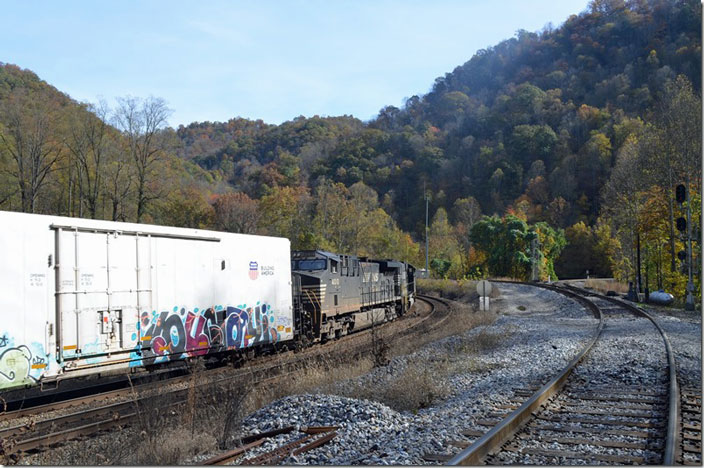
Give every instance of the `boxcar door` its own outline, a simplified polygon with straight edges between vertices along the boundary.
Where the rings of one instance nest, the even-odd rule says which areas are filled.
[[[55,228],[55,255],[57,262],[57,314],[61,315],[57,332],[60,360],[91,358],[91,363],[127,359],[126,353],[137,348],[138,336],[136,327],[140,302],[150,301],[150,239],[134,235],[123,235],[118,232],[103,232],[78,229]]]

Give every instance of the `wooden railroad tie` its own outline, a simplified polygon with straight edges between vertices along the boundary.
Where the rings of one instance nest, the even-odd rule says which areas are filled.
[[[539,425],[533,425],[530,429],[554,432],[560,432],[590,434],[597,432],[602,434],[611,435],[627,436],[648,439],[652,439],[658,436],[655,432],[631,430],[607,429],[586,428],[579,426],[568,426],[562,425],[558,426],[552,425],[545,425],[541,424]]]
[[[614,464],[626,464],[630,465],[637,464],[645,464],[653,462],[643,457],[636,457],[615,455],[595,454],[583,454],[576,452],[572,452],[559,450],[537,449],[527,448],[510,445],[504,449],[507,451],[529,455],[533,455],[556,458],[556,459],[563,458],[579,460],[591,459],[608,462]]]
[[[590,418],[566,418],[558,416],[547,416],[537,415],[536,418],[544,421],[568,423],[593,424],[630,427],[653,428],[659,428],[664,427],[664,423],[662,422],[655,423],[649,422],[619,420],[615,421],[602,419]]]
[[[659,450],[662,446],[662,441],[640,442],[628,442],[605,440],[596,440],[592,438],[576,437],[542,437],[536,440],[542,443],[557,443],[565,445],[590,445],[602,447],[628,449],[651,450]]]

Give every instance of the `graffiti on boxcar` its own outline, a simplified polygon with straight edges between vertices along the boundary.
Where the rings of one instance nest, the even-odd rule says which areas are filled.
[[[16,337],[4,330],[0,330],[0,389],[29,385],[35,384],[47,370],[50,366],[55,364],[55,360],[47,355],[44,345],[38,342],[30,342],[28,343],[16,342]]]
[[[32,354],[29,348],[25,344],[18,347],[14,347],[4,350],[0,357],[0,388],[36,383],[36,379],[30,375]]]
[[[266,304],[253,308],[248,308],[244,309],[228,306],[227,310],[226,329],[226,345],[228,349],[239,349],[259,343],[275,342],[277,338],[277,333],[275,328],[269,325],[273,320],[273,314],[270,313],[270,307]]]
[[[197,356],[219,351],[244,348],[255,344],[277,342],[278,334],[274,324],[274,314],[270,305],[257,303],[253,308],[245,305],[233,306],[217,306],[203,310],[196,309],[192,311],[176,307],[171,311],[164,311],[158,314],[145,312],[141,314],[138,329],[144,363],[155,363],[164,361],[181,359],[186,356]]]

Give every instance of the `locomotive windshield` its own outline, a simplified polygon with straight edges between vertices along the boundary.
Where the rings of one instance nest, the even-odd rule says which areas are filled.
[[[310,260],[304,260],[292,261],[292,270],[301,270],[305,271],[322,270],[326,269],[326,260],[322,259],[314,259]]]

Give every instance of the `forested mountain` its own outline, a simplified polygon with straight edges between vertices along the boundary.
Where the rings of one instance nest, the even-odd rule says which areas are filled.
[[[457,198],[476,196],[485,213],[503,212],[507,206],[525,200],[536,215],[567,227],[580,219],[593,224],[599,212],[599,191],[607,179],[617,153],[627,137],[643,120],[651,120],[656,99],[663,94],[665,83],[683,73],[700,93],[701,47],[700,41],[701,7],[698,2],[644,1],[634,2],[604,1],[594,2],[589,13],[571,17],[560,28],[539,33],[519,32],[516,37],[477,53],[471,60],[435,82],[430,94],[410,97],[403,108],[387,107],[367,126],[353,118],[301,118],[274,127],[241,119],[222,124],[192,124],[178,131],[187,149],[185,153],[207,169],[221,169],[236,187],[250,192],[242,166],[275,164],[286,172],[296,162],[307,185],[314,185],[316,177],[323,176],[349,185],[360,180],[376,189],[380,196],[390,195],[394,215],[404,229],[423,233],[418,228],[423,183],[435,194],[434,206],[449,209]],[[568,203],[565,209],[559,209],[560,197]],[[298,161],[288,162],[287,155],[294,155]]]
[[[673,187],[686,172],[693,175],[692,197],[698,204],[702,162],[692,159],[701,152],[701,113],[691,117],[692,106],[701,106],[701,4],[694,0],[594,0],[586,12],[570,17],[563,25],[536,33],[519,31],[516,36],[475,54],[469,61],[436,80],[428,94],[410,97],[402,108],[384,107],[376,118],[366,123],[351,116],[298,118],[277,126],[236,117],[228,122],[199,122],[173,130],[165,126],[168,109],[161,99],[123,99],[114,111],[99,105],[78,105],[27,71],[10,65],[0,66],[0,127],[3,174],[0,208],[200,226],[288,236],[296,247],[321,247],[358,253],[396,255],[418,262],[424,252],[418,242],[424,237],[425,193],[430,197],[431,250],[435,274],[455,276],[480,275],[492,271],[487,262],[493,256],[479,248],[487,232],[505,225],[522,234],[514,238],[517,248],[525,254],[533,232],[552,246],[543,248],[546,275],[554,263],[558,275],[582,275],[586,271],[634,279],[636,238],[642,235],[654,284],[682,282],[673,257],[681,245],[673,232]],[[40,147],[50,156],[36,168],[46,178],[27,196],[13,150],[17,148],[12,115],[15,108],[26,117],[34,108],[49,116],[52,137]],[[618,182],[629,166],[636,183],[619,203]],[[665,225],[655,233],[641,217],[654,211],[664,213]],[[108,122],[97,147],[102,158],[96,167],[94,128],[98,122]],[[492,221],[473,229],[482,215],[499,215]],[[674,150],[679,156],[668,163],[662,158]],[[149,114],[157,116],[155,128],[148,128]],[[525,272],[528,259],[523,254],[519,270]],[[36,207],[22,200],[30,195],[36,198]],[[138,128],[129,127],[130,116],[137,117]],[[620,206],[628,206],[632,222]],[[692,145],[677,144],[683,137]]]

